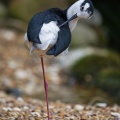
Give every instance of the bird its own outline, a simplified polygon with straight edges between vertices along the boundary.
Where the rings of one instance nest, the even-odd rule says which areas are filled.
[[[48,97],[48,87],[45,75],[45,71],[44,67],[43,56],[55,56],[53,57],[59,56],[59,55],[68,53],[68,51],[71,41],[71,33],[76,26],[79,19],[88,19],[92,16],[94,12],[94,8],[93,4],[91,0],[77,0],[74,4],[67,8],[68,9],[63,10],[59,8],[51,8],[47,10],[40,12],[39,12],[34,15],[33,16],[28,24],[27,31],[25,34],[24,39],[26,44],[29,48],[30,50],[30,54],[33,54],[36,50],[37,52],[37,53],[41,59],[42,69],[43,73],[44,85],[46,96],[47,112],[48,116],[48,120],[50,120],[49,106]]]

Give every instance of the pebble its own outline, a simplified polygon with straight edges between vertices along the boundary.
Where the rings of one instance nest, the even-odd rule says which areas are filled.
[[[112,108],[112,111],[117,111],[119,108],[119,106],[115,104]]]
[[[49,105],[49,108],[52,109],[55,107],[53,105]]]
[[[23,98],[19,97],[16,99],[20,102],[23,102],[24,101]]]
[[[0,103],[5,103],[6,102],[4,98],[0,98]]]
[[[47,117],[48,115],[45,113],[43,113],[43,117]]]
[[[8,67],[12,69],[15,69],[19,66],[17,62],[12,60],[10,60],[6,63],[8,63]]]
[[[75,120],[75,116],[70,116],[70,118],[69,116],[70,120]]]
[[[112,115],[118,118],[118,120],[120,120],[120,113],[115,112],[111,112],[111,116]]]
[[[4,40],[9,41],[14,41],[16,38],[16,33],[14,31],[8,30],[2,30],[1,32],[1,36]]]
[[[30,108],[28,106],[24,106],[23,108],[24,110],[28,110]]]
[[[35,120],[35,118],[31,117],[30,116],[29,120]]]
[[[30,113],[34,116],[40,117],[40,113],[38,112],[32,112]]]
[[[7,112],[8,111],[12,111],[12,108],[8,107],[4,107],[1,109]]]
[[[15,120],[17,118],[13,117],[10,117],[10,120]],[[7,120],[7,119],[6,118],[6,120]]]
[[[105,103],[96,103],[95,105],[98,107],[102,107],[103,108],[107,106],[107,104]]]
[[[16,118],[18,117],[18,113],[14,112],[11,112],[9,113],[11,117],[12,116]]]
[[[14,74],[16,75],[14,76],[18,79],[19,79],[23,80],[21,79],[27,79],[28,77],[28,72],[24,70],[20,69],[16,70]]]
[[[20,112],[22,110],[20,108],[16,107],[15,108],[14,106],[13,111],[17,111]]]
[[[71,107],[72,106],[68,105],[64,108],[69,109],[71,109]]]
[[[75,105],[74,108],[75,110],[79,111],[84,109],[84,106],[80,105]]]

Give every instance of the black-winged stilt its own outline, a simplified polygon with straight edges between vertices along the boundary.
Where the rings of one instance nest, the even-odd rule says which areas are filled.
[[[33,44],[29,47],[30,49],[30,54],[34,53],[32,52],[34,51],[38,51],[41,59],[43,74],[44,82],[44,86],[46,95],[47,111],[48,116],[48,120],[50,120],[49,110],[48,97],[48,87],[47,82],[45,77],[45,73],[43,60],[43,56],[46,55],[50,55],[57,56],[61,53],[66,53],[70,44],[71,40],[71,32],[75,27],[79,19],[83,18],[86,19],[91,17],[93,13],[94,9],[93,5],[91,1],[92,0],[77,0],[72,6],[65,10],[62,10],[58,8],[52,8],[45,11],[44,12],[40,12],[34,15],[31,19],[28,25],[27,33],[25,35],[25,41],[27,44],[29,43]]]

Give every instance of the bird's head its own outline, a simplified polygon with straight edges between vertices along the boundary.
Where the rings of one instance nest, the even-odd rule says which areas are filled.
[[[69,11],[68,15],[69,19],[60,26],[62,26],[74,19],[77,18],[81,18],[88,19],[93,15],[94,9],[93,4],[91,0],[79,0],[71,6],[68,10]]]
[[[75,15],[77,17],[86,19],[91,17],[94,11],[94,9],[93,4],[91,0],[79,0],[76,4],[76,10],[75,8],[74,13],[73,17]]]

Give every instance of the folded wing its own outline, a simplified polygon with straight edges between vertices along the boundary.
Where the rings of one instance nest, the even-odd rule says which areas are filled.
[[[58,33],[58,39],[56,43],[52,48],[48,50],[46,54],[48,55],[52,55],[57,56],[58,55],[68,48],[70,44],[71,40],[71,34],[68,24],[65,25],[61,27],[59,32]]]

